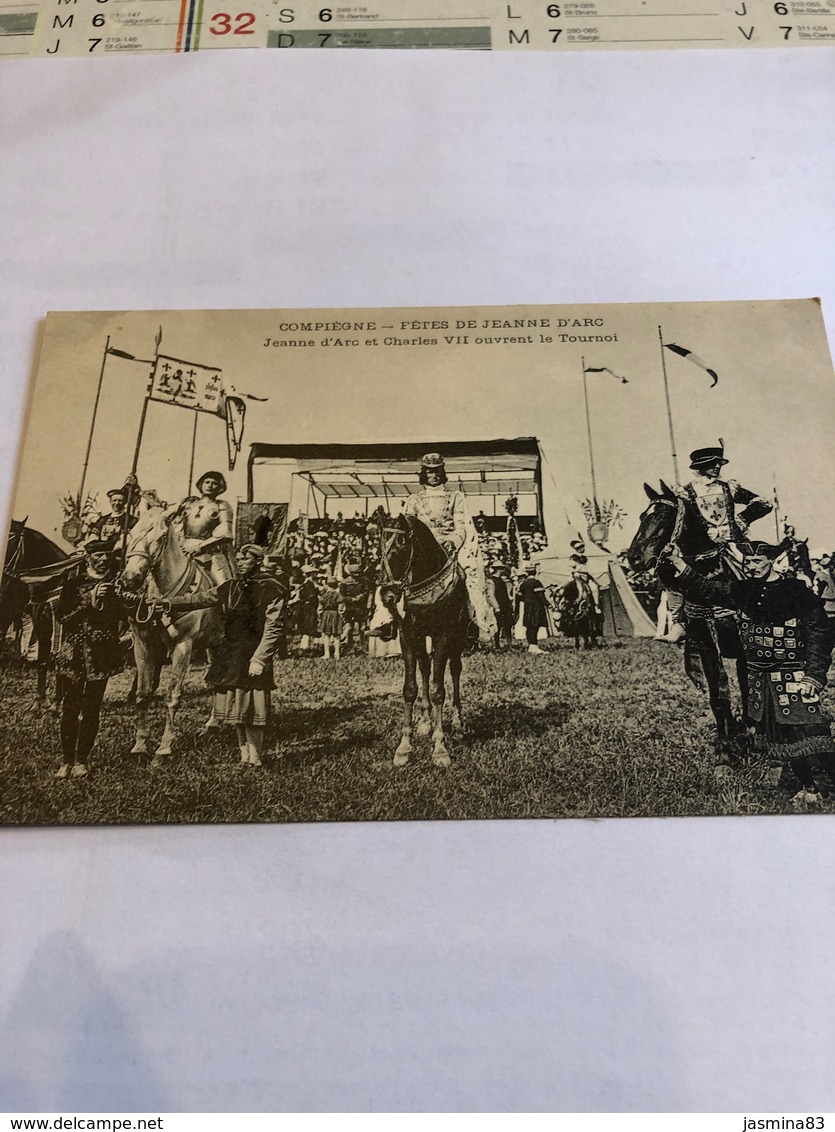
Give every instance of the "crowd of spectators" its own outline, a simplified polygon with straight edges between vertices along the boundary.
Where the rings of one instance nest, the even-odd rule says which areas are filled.
[[[334,581],[340,594],[338,617],[328,616],[329,636],[333,636],[335,625],[343,643],[352,643],[361,648],[380,571],[380,520],[390,524],[394,517],[380,505],[370,516],[345,518],[341,513],[334,517],[316,518],[300,515],[289,524],[283,556],[268,558],[266,569],[282,575],[289,589],[287,629],[289,635],[296,638],[300,650],[305,651],[321,636],[323,616],[333,604]],[[529,556],[545,549],[548,542],[537,527],[519,532],[515,555],[505,530],[487,528],[498,526],[480,514],[474,520],[487,575],[493,576],[500,571],[508,577],[523,569]],[[360,618],[361,608],[366,615]]]

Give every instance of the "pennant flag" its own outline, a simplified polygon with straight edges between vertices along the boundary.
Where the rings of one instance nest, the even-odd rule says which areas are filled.
[[[699,357],[689,350],[676,344],[670,343],[663,343],[664,347],[674,353],[686,359],[709,374],[712,378],[711,387],[716,385],[718,381],[718,374],[712,369]]]
[[[585,373],[590,373],[607,372],[622,383],[628,383],[628,379],[617,374],[608,367],[595,367],[585,366]]]
[[[241,450],[246,411],[246,403],[238,396],[224,396],[222,407],[218,414],[225,416],[228,451],[229,471],[234,470],[237,457]]]
[[[149,395],[150,399],[177,406],[224,416],[222,379],[222,371],[212,367],[208,367],[159,354],[155,360]]]

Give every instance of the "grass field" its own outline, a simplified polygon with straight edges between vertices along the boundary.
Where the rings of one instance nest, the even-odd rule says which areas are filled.
[[[410,764],[395,770],[390,759],[399,739],[402,671],[399,659],[348,658],[338,663],[295,658],[278,663],[272,754],[261,769],[240,765],[233,731],[207,738],[198,734],[209,710],[202,669],[192,671],[181,708],[176,753],[159,769],[131,754],[133,711],[124,702],[130,680],[126,673],[110,681],[88,779],[56,782],[52,776],[59,762],[58,718],[34,704],[34,671],[15,660],[0,667],[0,809],[2,824],[379,820],[727,814],[791,812],[790,792],[773,784],[767,767],[755,757],[728,776],[716,776],[712,718],[705,702],[685,678],[678,648],[631,639],[594,652],[575,653],[565,642],[548,641],[545,655],[484,652],[465,659],[463,683],[465,732],[448,739],[454,765],[445,771],[432,766],[430,739],[417,739]],[[154,705],[155,739],[161,732],[162,706]]]

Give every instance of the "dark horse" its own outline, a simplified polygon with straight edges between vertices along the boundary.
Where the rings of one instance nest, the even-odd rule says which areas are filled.
[[[448,665],[452,682],[453,728],[461,729],[460,677],[462,666],[461,656],[468,643],[469,607],[464,574],[455,557],[449,558],[427,526],[415,517],[400,515],[396,520],[380,521],[382,585],[380,597],[398,626],[404,669],[404,711],[401,740],[394,754],[394,766],[406,765],[412,750],[412,728],[415,703],[418,697],[417,668],[421,676],[421,694],[417,725],[418,734],[430,734],[429,709],[431,705],[432,760],[436,766],[447,767],[451,761],[445,742],[443,720],[445,697],[445,674]],[[427,650],[427,637],[432,641],[431,658]]]
[[[76,568],[80,560],[78,556],[69,556],[54,543],[38,531],[27,527],[25,520],[12,521],[7,543],[0,592],[0,641],[4,640],[10,626],[20,624],[24,613],[28,612],[32,619],[34,633],[38,648],[37,673],[37,697],[41,703],[46,699],[47,677],[51,656],[51,649],[54,626],[53,607],[68,572]]]
[[[708,693],[710,706],[715,718],[720,746],[725,746],[739,728],[732,714],[728,679],[722,657],[735,658],[744,712],[748,690],[747,668],[739,641],[736,618],[731,610],[702,607],[687,602],[687,634],[685,640],[685,670],[697,688]],[[652,570],[667,550],[677,546],[682,556],[695,571],[707,578],[729,576],[730,568],[725,559],[723,549],[709,539],[692,504],[676,494],[662,481],[660,494],[644,484],[650,503],[642,515],[639,528],[627,552],[628,561],[634,570]]]

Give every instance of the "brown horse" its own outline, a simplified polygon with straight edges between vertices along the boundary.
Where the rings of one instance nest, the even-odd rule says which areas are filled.
[[[736,617],[732,610],[704,607],[688,602],[685,647],[685,672],[698,689],[707,693],[716,724],[720,747],[725,747],[741,728],[732,711],[728,678],[722,657],[735,659],[744,713],[748,690],[747,667],[739,640]],[[708,578],[726,577],[729,570],[722,548],[709,540],[691,502],[678,495],[662,482],[660,494],[645,484],[649,505],[642,515],[639,528],[627,552],[628,560],[633,569],[640,571],[651,570],[672,546],[677,546],[685,560],[701,575]]]
[[[25,520],[12,521],[6,549],[2,579],[0,583],[0,641],[4,640],[10,627],[21,624],[25,613],[31,617],[37,649],[37,700],[42,706],[47,699],[47,685],[55,626],[53,611],[63,583],[72,571],[82,568],[83,560],[79,554],[69,555],[40,532],[27,526]],[[55,698],[60,700],[60,689],[56,688]]]
[[[433,744],[432,760],[437,767],[449,767],[451,760],[445,743],[443,713],[446,696],[445,676],[448,665],[452,682],[453,728],[462,728],[460,686],[462,654],[468,643],[469,605],[464,575],[455,557],[449,558],[427,526],[415,517],[400,515],[396,520],[380,520],[381,558],[381,599],[398,626],[404,669],[404,714],[400,741],[393,758],[395,766],[405,766],[412,752],[412,730],[414,709],[418,696],[417,668],[421,676],[421,694],[417,726],[417,734],[432,734]],[[432,641],[431,657],[427,650],[427,638]]]

